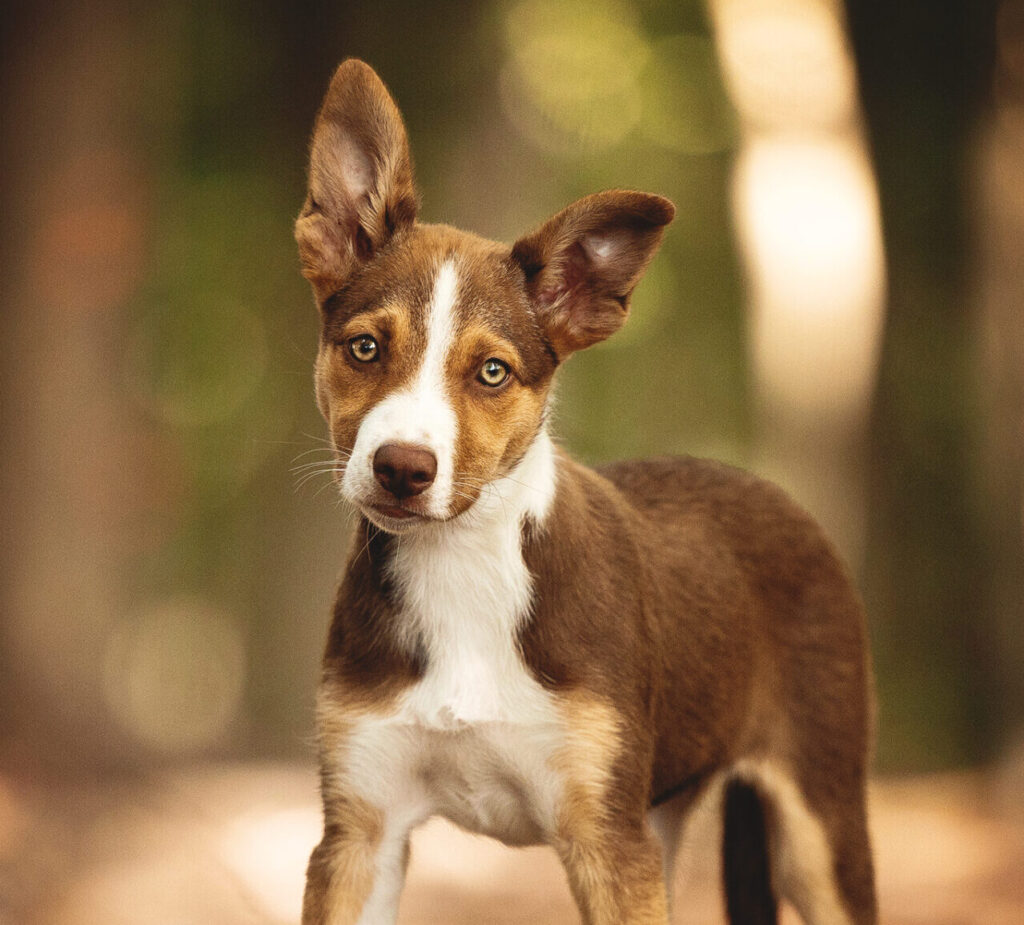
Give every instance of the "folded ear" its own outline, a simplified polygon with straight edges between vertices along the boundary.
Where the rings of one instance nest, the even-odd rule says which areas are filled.
[[[626,321],[631,293],[658,248],[665,226],[674,218],[675,209],[671,201],[657,195],[613,189],[578,200],[513,246],[512,257],[526,273],[527,289],[541,323],[560,360],[572,352],[589,346],[613,334]]]
[[[308,196],[294,228],[304,274],[310,281],[319,304],[338,290],[357,264],[367,261],[400,229],[414,223],[417,206],[408,141],[400,113],[380,78],[364,62],[349,58],[336,70],[316,120],[311,147]]]

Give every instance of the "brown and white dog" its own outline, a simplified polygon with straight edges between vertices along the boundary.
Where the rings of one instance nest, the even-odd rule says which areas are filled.
[[[366,64],[349,59],[335,73],[312,134],[309,194],[295,229],[303,266],[322,314],[315,394],[330,429],[341,493],[361,514],[329,634],[317,704],[325,831],[308,864],[304,925],[382,925],[395,922],[412,829],[435,814],[512,845],[548,843],[558,851],[585,923],[663,925],[668,922],[666,878],[686,815],[701,795],[724,793],[723,859],[727,909],[732,923],[774,923],[779,898],[788,898],[808,923],[871,923],[876,915],[864,798],[870,711],[863,611],[837,556],[816,525],[775,487],[724,465],[688,458],[618,463],[593,472],[554,446],[546,428],[552,376],[569,355],[609,336],[626,321],[631,294],[675,212],[661,196],[615,190],[584,197],[509,248],[446,226],[420,224],[407,140],[400,114],[381,81]]]

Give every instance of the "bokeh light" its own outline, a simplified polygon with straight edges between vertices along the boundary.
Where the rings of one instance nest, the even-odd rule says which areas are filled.
[[[262,907],[262,911],[271,921],[294,922],[299,920],[308,854],[319,839],[322,828],[322,816],[319,808],[313,804],[293,808],[271,807],[265,810],[258,808],[230,820],[223,831],[220,848],[225,863]]]
[[[854,67],[843,32],[840,6],[831,0],[714,0],[710,4],[715,16],[720,52],[732,98],[746,121],[756,127],[830,130],[856,117]]]
[[[854,69],[841,6],[833,0],[712,0],[710,5],[726,83],[739,115],[742,139],[733,178],[733,211],[748,282],[749,360],[757,409],[758,468],[788,489],[822,523],[856,573],[862,570],[866,546],[867,500],[863,450],[870,406],[877,380],[885,294],[885,271],[880,210],[873,168],[867,156],[856,99]]]
[[[639,125],[642,136],[661,147],[683,154],[698,155],[726,151],[735,143],[737,130],[732,107],[722,85],[714,42],[706,35],[685,33],[661,38],[652,43],[650,56],[641,77],[642,109]]]
[[[755,376],[767,402],[803,415],[824,415],[842,420],[865,412],[874,385],[882,317],[884,274],[879,212],[872,171],[860,148],[845,141],[776,137],[752,140],[738,160],[735,188],[740,236],[750,270],[752,293],[751,344]]]
[[[522,0],[507,14],[506,35],[511,59],[502,74],[502,93],[508,116],[536,146],[551,153],[571,155],[581,147],[600,150],[620,142],[637,122],[641,112],[640,74],[650,50],[640,31],[635,8],[617,0]]]
[[[246,675],[246,650],[240,627],[234,619],[205,600],[190,596],[181,596],[157,602],[117,627],[110,637],[104,662],[104,687],[109,709],[135,738],[158,751],[170,753],[195,751],[219,741],[239,711]]]

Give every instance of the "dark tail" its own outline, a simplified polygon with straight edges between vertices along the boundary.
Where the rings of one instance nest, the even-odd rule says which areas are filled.
[[[726,786],[724,806],[723,867],[726,908],[730,925],[777,925],[778,903],[772,889],[768,849],[768,836],[763,801],[754,788],[740,781],[733,780]]]

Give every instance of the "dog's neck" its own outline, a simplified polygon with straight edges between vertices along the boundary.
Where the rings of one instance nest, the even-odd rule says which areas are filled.
[[[525,681],[517,649],[518,631],[530,612],[534,581],[523,559],[523,531],[542,530],[556,490],[556,454],[549,436],[542,428],[519,464],[506,476],[486,487],[474,507],[455,520],[425,526],[391,541],[391,556],[385,570],[394,587],[400,615],[395,641],[408,652],[425,656],[426,677],[417,694],[423,701],[419,712],[426,721],[444,726],[459,721],[501,720],[506,704],[516,700],[517,690]]]

